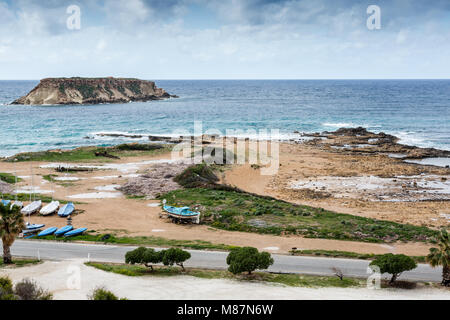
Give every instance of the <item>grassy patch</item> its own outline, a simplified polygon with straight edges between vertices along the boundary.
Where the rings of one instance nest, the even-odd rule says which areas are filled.
[[[42,262],[36,259],[22,258],[14,258],[13,256],[13,264],[9,265],[4,265],[3,260],[4,259],[0,258],[0,267],[6,267],[10,268],[27,266],[37,264]]]
[[[51,197],[39,194],[35,194],[37,195],[32,195],[32,199],[40,200],[44,203],[49,203],[52,201],[58,201],[62,204],[65,204],[69,202],[73,202],[75,204],[84,204],[81,202],[76,202],[64,200],[52,199]],[[30,195],[28,194],[23,194],[21,193],[16,195],[8,194],[3,194],[3,198],[1,199],[8,200],[16,200],[16,196],[17,196],[17,200],[22,202],[26,202],[30,200]]]
[[[182,186],[188,188],[192,188],[213,185],[219,180],[212,170],[208,165],[204,164],[198,164],[189,167],[183,171],[183,172],[176,176],[173,180]]]
[[[317,256],[337,258],[348,258],[366,260],[371,260],[375,259],[381,255],[375,254],[364,254],[352,252],[332,250],[291,250],[291,255],[300,255]],[[425,256],[410,256],[418,263],[425,263]]]
[[[356,287],[361,286],[362,281],[354,278],[345,278],[341,280],[336,277],[326,276],[316,276],[293,274],[278,274],[262,272],[256,272],[251,275],[236,275],[224,270],[199,269],[193,268],[186,268],[186,272],[182,272],[180,268],[162,267],[154,267],[154,272],[144,266],[120,264],[96,263],[91,262],[85,264],[87,265],[105,271],[128,276],[170,276],[185,275],[207,279],[231,279],[241,281],[259,281],[271,283],[281,284],[294,287]]]
[[[9,173],[0,173],[0,181],[2,181],[10,184],[14,184],[16,181],[16,177],[13,175]],[[23,180],[17,177],[17,182],[19,182]]]
[[[118,157],[150,156],[161,154],[170,151],[173,146],[169,145],[152,143],[145,144],[129,143],[110,147],[97,147],[93,146],[89,147],[82,147],[70,150],[55,150],[35,152],[21,153],[6,159],[5,161],[11,162],[17,159],[18,162],[28,161],[59,162],[84,162],[88,161],[95,162],[110,162],[111,158],[95,156],[96,153],[105,153]]]
[[[227,251],[233,248],[233,246],[222,244],[214,244],[210,242],[201,240],[175,240],[149,236],[149,237],[142,236],[138,237],[117,237],[113,235],[107,235],[101,234],[97,235],[89,234],[82,235],[68,238],[57,237],[53,236],[41,237],[38,239],[64,241],[81,241],[100,242],[104,243],[143,246],[168,247],[174,247],[203,250],[223,250]]]
[[[287,235],[299,235],[310,238],[316,238],[373,242],[414,241],[429,241],[437,235],[437,231],[423,227],[338,213],[318,208],[301,205],[297,205],[267,197],[260,196],[243,192],[229,190],[196,188],[171,191],[159,198],[167,199],[169,205],[178,206],[194,206],[199,205],[203,218],[203,222],[213,227],[231,231],[253,232],[264,234]]]
[[[126,198],[129,199],[142,200],[146,198],[146,196],[138,195],[126,195]]]

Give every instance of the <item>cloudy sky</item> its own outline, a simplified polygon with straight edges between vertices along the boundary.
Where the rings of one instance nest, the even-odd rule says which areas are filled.
[[[444,0],[278,0],[73,0],[0,0],[0,79],[39,79],[45,77],[74,76],[119,76],[149,79],[259,79],[414,78],[450,78],[450,0]],[[369,30],[366,26],[368,5],[378,5],[381,10],[381,30]],[[72,31],[67,28],[67,8],[71,5],[78,5],[81,11],[81,29]]]

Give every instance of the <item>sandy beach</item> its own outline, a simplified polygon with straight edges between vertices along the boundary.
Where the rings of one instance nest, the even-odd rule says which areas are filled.
[[[280,143],[280,167],[276,175],[268,176],[261,175],[260,170],[247,165],[228,165],[221,178],[223,182],[257,194],[268,195],[295,203],[305,204],[350,214],[432,227],[433,228],[449,226],[447,188],[441,193],[435,191],[441,187],[448,188],[450,169],[433,166],[426,166],[407,163],[380,153],[371,155],[345,152],[324,147],[320,144]],[[54,198],[80,202],[76,206],[80,213],[73,216],[73,222],[76,227],[85,227],[97,233],[110,233],[119,236],[153,236],[181,240],[205,240],[216,244],[239,245],[248,245],[278,253],[286,253],[293,248],[351,251],[361,253],[402,253],[410,255],[426,255],[430,245],[418,242],[381,244],[321,239],[310,239],[297,236],[279,236],[227,231],[212,228],[205,225],[177,225],[159,217],[162,211],[157,200],[129,198],[116,189],[159,165],[177,166],[169,153],[152,156],[140,156],[90,163],[54,163],[36,162],[0,163],[0,172],[16,172],[22,180],[16,187],[19,193],[31,192],[31,165],[33,173],[34,192],[48,196],[54,191]],[[427,190],[427,186],[423,186],[423,191],[443,199],[430,201],[410,201],[411,192],[400,193],[395,190],[386,196],[395,196],[398,201],[381,201],[376,197],[386,192],[385,180],[400,176],[413,180],[424,179],[430,182],[442,183],[433,191]],[[49,226],[62,227],[67,221],[55,215],[47,217],[32,215],[28,220],[33,223],[43,223]],[[62,165],[85,167],[93,170],[73,173],[56,173],[55,168]],[[361,177],[379,185],[366,189],[362,185],[367,184]],[[292,186],[302,180],[307,187],[298,189]],[[343,186],[342,179],[354,179],[353,183]],[[43,178],[47,175],[52,175],[53,183]],[[322,182],[322,188],[315,186],[310,182]],[[419,196],[424,192],[416,192]]]

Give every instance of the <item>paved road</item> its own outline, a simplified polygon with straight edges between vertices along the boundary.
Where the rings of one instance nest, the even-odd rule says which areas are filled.
[[[91,261],[106,262],[124,262],[124,256],[126,252],[135,248],[130,246],[121,246],[90,244],[70,243],[43,241],[38,241],[16,240],[11,250],[13,255],[29,257],[40,257],[40,259],[60,260],[75,259],[90,259]],[[359,277],[365,278],[368,277],[367,269],[369,261],[349,259],[327,258],[298,256],[278,255],[273,255],[275,262],[268,270],[274,272],[299,273],[321,275],[333,275],[331,268],[336,267],[341,269],[346,276]],[[191,253],[191,258],[185,266],[205,268],[214,268],[223,269],[227,268],[226,261],[227,252],[191,250],[187,250]],[[428,281],[441,282],[442,268],[432,268],[425,264],[419,264],[415,270],[403,273],[399,279],[418,281]]]

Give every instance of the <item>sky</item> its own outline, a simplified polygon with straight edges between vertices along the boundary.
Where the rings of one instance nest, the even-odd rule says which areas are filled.
[[[450,0],[246,0],[0,0],[0,79],[7,80],[41,79],[47,77],[99,77],[110,76],[160,80],[165,79],[398,79],[450,78]],[[366,20],[372,15],[366,11],[370,4],[380,7],[380,29],[369,30]],[[74,4],[80,8],[80,28],[67,28],[67,19],[74,23],[73,12],[67,13],[67,8]]]

